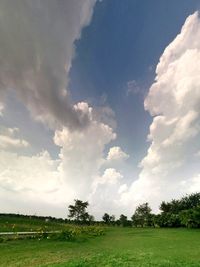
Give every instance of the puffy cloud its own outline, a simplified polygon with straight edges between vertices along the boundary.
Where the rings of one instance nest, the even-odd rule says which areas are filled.
[[[67,84],[67,75],[74,52],[74,41],[80,37],[81,28],[89,23],[91,17],[94,1],[67,1],[60,4],[56,1],[46,1],[27,1],[19,0],[15,2],[7,0],[2,0],[0,6],[0,42],[4,54],[0,55],[0,90],[1,100],[5,95],[5,89],[13,88],[18,96],[31,111],[35,118],[49,123],[56,127],[54,139],[55,144],[60,147],[59,159],[55,160],[46,152],[31,156],[23,156],[16,153],[0,150],[0,198],[5,211],[13,211],[13,207],[18,211],[32,213],[36,210],[43,213],[55,215],[59,206],[66,207],[67,203],[75,198],[89,199],[93,211],[102,215],[105,211],[118,214],[123,208],[123,212],[133,212],[134,207],[143,201],[149,201],[155,210],[160,200],[176,197],[185,192],[191,192],[199,189],[199,157],[195,156],[200,152],[199,140],[200,136],[200,42],[200,20],[197,12],[188,18],[180,33],[175,39],[165,50],[156,69],[156,78],[145,100],[145,109],[149,111],[153,118],[148,137],[150,145],[146,155],[140,164],[141,170],[139,178],[134,180],[131,185],[125,184],[121,171],[108,165],[104,171],[105,164],[126,160],[128,156],[121,148],[116,146],[111,148],[104,160],[104,151],[106,146],[115,139],[116,135],[113,130],[113,112],[108,108],[102,109],[100,114],[83,102],[74,105],[70,104],[68,95],[64,88]],[[16,131],[11,129],[7,133],[1,134],[0,138],[4,137],[4,146],[15,146],[23,140],[16,136]],[[18,31],[12,26],[16,20],[15,14],[21,14],[16,24]],[[35,20],[35,11],[38,15],[38,21]],[[24,44],[30,41],[30,47]],[[63,210],[58,215],[64,216]],[[10,19],[8,15],[14,14]],[[13,12],[14,7],[18,12]],[[53,206],[56,211],[52,211]]]
[[[21,193],[27,191],[31,191],[40,193],[49,192],[53,190],[57,190],[58,189],[56,185],[58,176],[57,175],[57,168],[58,162],[51,159],[49,153],[45,151],[37,155],[31,157],[25,156],[20,156],[16,153],[1,151],[0,156],[0,163],[1,161],[0,169],[1,187],[5,189]]]
[[[110,107],[106,106],[103,106],[99,107],[95,107],[93,110],[93,116],[95,120],[103,122],[103,123],[108,125],[112,128],[115,129],[117,125],[116,126],[115,114],[114,112]]]
[[[123,179],[123,175],[115,169],[113,168],[106,168],[102,176],[97,176],[94,180],[92,184],[92,189],[93,189],[89,197],[89,200],[91,204],[91,209],[93,213],[99,217],[99,215],[103,215],[106,212],[112,213],[119,215],[120,213],[119,204],[120,193],[124,190],[120,191],[119,188],[121,188],[121,182]],[[125,187],[127,186],[122,186]]]
[[[0,96],[2,104],[5,97],[5,91],[14,90],[17,96],[31,112],[34,118],[43,122],[47,123],[52,127],[56,127],[64,125],[73,128],[77,128],[84,127],[88,122],[88,117],[75,108],[70,102],[66,87],[68,83],[68,75],[74,53],[74,41],[80,38],[82,28],[90,23],[95,0],[76,1],[72,0],[66,1],[42,0],[19,0],[15,1],[7,0],[2,0],[0,3]],[[1,113],[4,105],[0,104],[0,111]]]
[[[106,185],[110,184],[112,185],[117,184],[119,180],[123,177],[120,173],[115,170],[117,169],[111,168],[107,168],[104,172],[102,176],[96,178],[93,183],[94,190],[96,190],[97,186],[102,184],[106,184]]]
[[[112,128],[115,127],[114,114],[110,108],[93,109],[83,102],[75,104],[71,103],[69,95],[66,89],[69,80],[68,75],[74,54],[74,42],[80,37],[82,28],[90,23],[95,0],[76,1],[28,0],[7,1],[3,0],[0,4],[0,43],[1,47],[0,56],[0,101],[4,104],[0,105],[0,113],[4,108],[6,95],[12,90],[18,98],[28,108],[35,119],[47,124],[55,130],[54,143],[60,147],[59,159],[55,160],[46,152],[30,156],[26,156],[6,150],[1,150],[0,161],[1,165],[0,178],[1,203],[5,204],[5,211],[13,211],[12,206],[19,211],[28,210],[28,214],[46,209],[52,214],[50,206],[54,205],[58,206],[65,202],[71,201],[75,198],[88,198],[93,180],[98,176],[105,159],[103,158],[105,146],[117,137]],[[26,142],[8,131],[0,136],[1,147],[5,149],[13,147],[26,146]],[[28,200],[23,204],[23,198]],[[14,203],[15,198],[19,199]]]
[[[122,184],[119,188],[118,192],[119,194],[123,193],[123,192],[128,190],[128,186],[126,184]]]
[[[31,156],[24,156],[8,151],[1,151],[0,156],[0,193],[2,193],[0,199],[1,203],[4,203],[5,211],[18,211],[32,213],[39,212],[42,214],[50,214],[60,216],[65,216],[64,208],[75,198],[88,199],[93,189],[93,181],[98,177],[104,162],[104,149],[107,144],[116,138],[116,135],[111,127],[95,119],[92,108],[86,103],[81,103],[75,104],[74,108],[81,111],[82,114],[86,114],[90,120],[89,126],[84,128],[80,131],[76,130],[72,131],[68,128],[64,127],[60,130],[56,130],[54,138],[55,144],[60,147],[59,159],[53,159],[47,151]],[[112,169],[108,169],[105,173],[105,177],[112,185],[115,180],[119,178],[119,174]],[[7,136],[14,134],[19,130],[15,129],[6,129]],[[53,207],[58,209],[58,213],[52,210]],[[23,203],[23,198],[27,200],[26,203]],[[13,205],[13,198],[17,199]]]
[[[64,183],[58,169],[60,162],[52,159],[47,151],[44,151],[39,154],[32,156],[21,156],[13,152],[0,150],[0,155],[0,194],[1,210],[4,212],[18,212],[30,214],[34,214],[36,212],[42,214],[48,214],[60,216],[62,213],[59,214],[56,209],[63,208],[70,197],[70,193]]]
[[[181,183],[181,188],[183,191],[184,192],[188,193],[192,193],[196,192],[195,193],[200,191],[200,173],[198,174],[197,174],[190,178],[191,179],[183,180]]]
[[[74,193],[74,197],[83,197],[87,196],[91,189],[91,185],[94,178],[98,173],[104,161],[103,156],[104,151],[105,147],[108,143],[116,138],[116,134],[113,132],[112,128],[105,124],[101,122],[94,120],[93,115],[93,110],[88,107],[86,103],[79,104],[79,108],[82,108],[88,111],[90,119],[90,123],[87,128],[78,131],[71,132],[68,128],[64,128],[61,130],[57,130],[54,138],[55,144],[61,147],[60,155],[61,161],[62,159],[61,169],[66,180]]]
[[[127,159],[128,157],[129,159],[129,155],[127,154],[123,151],[122,150],[119,146],[113,146],[115,147],[111,147],[108,153],[107,158],[108,161],[122,161]]]
[[[194,174],[200,173],[198,158],[194,156],[200,149],[199,139],[200,137],[200,64],[200,20],[197,12],[188,17],[180,33],[166,49],[161,57],[156,70],[156,76],[155,81],[151,87],[144,103],[145,109],[149,111],[154,118],[150,128],[148,139],[151,143],[149,148],[147,154],[139,165],[142,169],[138,179],[133,182],[129,190],[121,194],[121,201],[126,204],[135,201],[136,203],[144,201],[150,201],[155,209],[161,199],[167,199],[180,196],[184,192],[183,184],[189,184],[188,191],[197,189],[199,174],[193,178]]]

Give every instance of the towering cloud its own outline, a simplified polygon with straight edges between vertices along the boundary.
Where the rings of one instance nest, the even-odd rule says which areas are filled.
[[[116,138],[116,134],[114,133],[112,128],[105,124],[101,122],[95,120],[93,116],[93,109],[88,107],[87,103],[79,104],[79,109],[83,110],[87,110],[90,118],[90,123],[87,128],[83,129],[80,131],[73,132],[65,128],[60,131],[56,131],[55,135],[54,140],[57,145],[61,147],[60,156],[62,162],[60,168],[62,175],[66,181],[66,185],[70,188],[74,195],[74,197],[87,198],[91,190],[91,186],[94,180],[99,173],[102,165],[105,160],[103,159],[105,146],[109,143]]]
[[[83,0],[85,1],[73,0],[64,1],[44,0],[2,0],[0,3],[0,105],[0,115],[3,108],[3,100],[6,96],[6,91],[10,90],[14,90],[17,96],[28,108],[31,112],[34,118],[43,122],[47,123],[52,127],[63,125],[73,128],[77,128],[82,127],[87,124],[88,120],[87,114],[83,114],[80,110],[76,110],[70,102],[66,87],[68,83],[68,74],[74,53],[74,41],[80,38],[82,28],[90,22],[91,17],[95,0]]]
[[[59,159],[53,159],[47,151],[31,156],[23,155],[9,151],[4,150],[0,151],[0,199],[3,211],[8,212],[34,213],[36,211],[42,214],[50,214],[60,216],[65,216],[66,212],[66,205],[70,203],[74,198],[88,199],[91,192],[95,190],[97,198],[99,191],[98,186],[114,185],[121,176],[118,172],[110,168],[105,171],[102,179],[99,178],[101,173],[101,168],[105,161],[104,156],[104,152],[105,146],[116,138],[116,135],[111,127],[103,123],[96,120],[93,116],[93,109],[85,103],[79,103],[74,108],[88,114],[90,121],[88,126],[79,131],[72,131],[66,127],[55,131],[54,141],[56,145],[60,147]],[[14,134],[6,135],[11,137],[5,140],[3,144],[8,146],[22,144],[22,140],[14,139]],[[55,204],[57,211],[52,208]],[[26,203],[23,202],[26,198]],[[0,134],[0,140],[2,139]]]
[[[69,71],[74,54],[74,42],[80,37],[82,28],[88,24],[91,18],[95,0],[0,0],[0,116],[2,116],[6,95],[14,94],[30,111],[34,119],[41,121],[52,128],[54,133],[53,140],[60,152],[55,160],[55,154],[40,147],[40,153],[31,154],[31,141],[19,130],[20,126],[7,124],[0,128],[0,201],[3,207],[3,211],[29,213],[39,212],[53,215],[64,216],[66,211],[66,207],[75,197],[90,201],[92,212],[98,216],[106,211],[117,214],[121,212],[132,213],[136,205],[148,200],[154,209],[158,207],[159,201],[179,196],[186,192],[192,192],[200,189],[200,142],[200,20],[197,12],[188,17],[180,33],[165,50],[157,66],[155,79],[144,102],[145,109],[153,116],[148,135],[149,147],[146,155],[140,163],[141,171],[138,177],[134,177],[133,182],[126,176],[127,172],[125,164],[129,163],[129,155],[113,143],[111,149],[107,146],[116,139],[114,113],[110,108],[94,109],[84,102],[72,104],[67,89],[69,78]],[[52,138],[49,134],[45,133],[45,137]],[[55,204],[56,212],[51,208]],[[6,113],[2,120],[6,118]]]
[[[180,33],[170,45],[165,50],[156,69],[156,77],[155,81],[151,87],[148,95],[145,100],[145,109],[149,111],[154,117],[150,129],[148,139],[151,143],[147,154],[140,164],[142,168],[139,179],[132,183],[131,189],[122,195],[122,200],[126,202],[130,200],[132,196],[136,201],[151,200],[155,207],[160,200],[175,197],[189,191],[200,189],[198,180],[200,171],[198,153],[200,149],[200,84],[200,21],[198,11],[192,15],[188,17]]]

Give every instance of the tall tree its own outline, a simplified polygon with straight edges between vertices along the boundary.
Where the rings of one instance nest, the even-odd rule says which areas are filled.
[[[89,204],[86,200],[86,202],[80,201],[82,200],[75,199],[75,204],[73,205],[69,205],[68,210],[69,210],[69,214],[68,217],[73,219],[78,223],[83,222],[83,223],[88,221],[90,217],[90,216],[86,210]]]
[[[111,215],[110,218],[110,223],[114,225],[115,223],[115,215]]]
[[[133,225],[137,227],[138,226],[144,227],[145,226],[150,226],[151,222],[150,224],[151,214],[151,208],[150,208],[148,203],[145,203],[140,205],[136,208],[135,212],[131,218],[133,222]]]
[[[119,219],[120,223],[120,225],[124,227],[128,225],[128,223],[127,216],[126,216],[123,214],[121,214]]]
[[[108,224],[111,222],[111,216],[107,213],[105,213],[102,218],[105,223]]]

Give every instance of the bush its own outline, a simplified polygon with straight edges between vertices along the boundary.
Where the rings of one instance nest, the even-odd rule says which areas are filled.
[[[163,213],[158,215],[157,215],[155,219],[155,224],[161,227],[178,227],[182,226],[179,214]]]
[[[46,238],[51,239],[63,241],[71,241],[75,240],[75,239],[77,235],[76,231],[72,229],[69,229],[56,233],[48,235],[48,237]]]
[[[200,207],[198,207],[194,209],[185,210],[180,213],[180,219],[183,225],[189,228],[199,228],[200,226]]]

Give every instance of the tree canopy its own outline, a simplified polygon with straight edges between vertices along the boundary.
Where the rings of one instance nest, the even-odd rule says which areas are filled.
[[[68,210],[69,210],[69,214],[68,217],[74,219],[76,223],[84,222],[82,223],[89,221],[91,219],[93,219],[86,210],[89,204],[86,200],[86,202],[80,201],[82,200],[75,199],[75,204],[73,205],[69,205]]]
[[[144,204],[139,205],[136,209],[134,214],[133,215],[131,219],[132,219],[134,226],[139,226],[143,227],[145,226],[149,226],[149,222],[151,215],[151,208],[150,208],[148,203],[144,203]]]
[[[160,214],[153,214],[151,208],[147,202],[140,205],[136,207],[135,211],[131,218],[132,222],[128,219],[127,215],[121,214],[117,220],[116,220],[114,215],[110,215],[106,212],[102,217],[103,221],[95,222],[94,217],[87,212],[87,210],[89,203],[81,200],[75,199],[74,205],[68,205],[69,213],[68,217],[72,219],[76,223],[85,223],[89,224],[98,223],[102,223],[109,225],[114,225],[126,227],[128,226],[141,227],[195,227],[200,228],[200,193],[195,193],[193,194],[187,195],[178,200],[172,199],[170,202],[162,201],[160,205]]]

